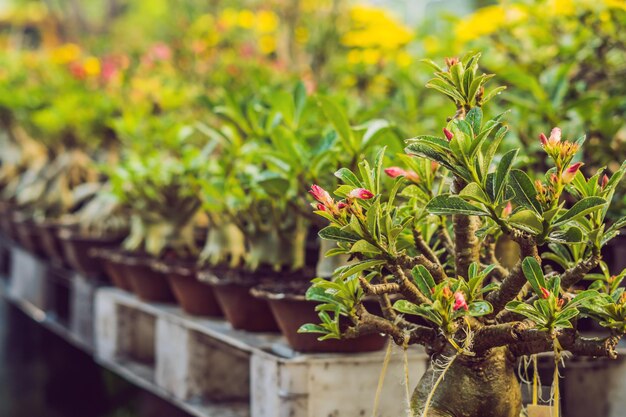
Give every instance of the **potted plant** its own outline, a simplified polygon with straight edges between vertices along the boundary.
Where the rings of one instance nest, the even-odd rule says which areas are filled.
[[[437,76],[427,84],[453,100],[456,110],[440,136],[421,136],[408,140],[406,152],[416,157],[416,164],[438,164],[427,190],[419,188],[402,173],[389,185],[383,182],[384,151],[371,163],[362,161],[357,174],[344,169],[337,173],[343,183],[334,193],[339,199],[316,196],[325,209],[316,211],[330,223],[319,236],[339,241],[339,247],[334,253],[353,253],[360,261],[337,272],[335,282],[314,281],[307,297],[320,302],[321,325],[307,324],[300,331],[322,333],[324,338],[352,337],[370,333],[386,333],[398,345],[424,344],[433,359],[412,395],[411,406],[414,416],[449,416],[518,417],[522,408],[521,393],[516,374],[516,358],[552,351],[555,362],[553,414],[558,416],[558,363],[564,351],[579,355],[616,358],[616,346],[626,329],[623,289],[601,284],[589,289],[579,288],[585,278],[601,261],[601,249],[618,231],[605,223],[606,210],[626,170],[626,163],[610,177],[601,171],[587,179],[580,170],[581,163],[571,163],[585,138],[568,142],[555,127],[550,136],[540,135],[541,143],[552,164],[547,173],[538,173],[533,181],[527,172],[514,168],[519,148],[497,157],[498,148],[508,128],[502,125],[504,113],[490,120],[483,119],[482,106],[501,89],[485,91],[484,84],[492,77],[478,72],[478,55],[469,55],[462,59],[447,59],[445,69],[433,64]],[[500,265],[494,254],[494,243],[503,236],[515,241],[521,253],[518,261],[511,269]],[[572,249],[571,267],[546,273],[542,268],[543,256],[566,257],[552,246],[556,242]],[[578,316],[592,317],[608,330],[603,338],[584,337],[577,329]],[[378,296],[383,314],[370,312],[363,301],[365,295]],[[342,329],[341,318],[350,318],[351,326]],[[407,318],[419,317],[418,325]]]

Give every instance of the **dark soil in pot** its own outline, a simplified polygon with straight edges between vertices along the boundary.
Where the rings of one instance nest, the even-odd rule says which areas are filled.
[[[175,298],[168,280],[166,274],[155,270],[151,266],[155,259],[145,254],[138,254],[125,252],[120,255],[119,262],[123,265],[126,276],[130,283],[132,291],[142,300],[148,302],[176,302]]]
[[[109,236],[101,237],[89,236],[82,234],[78,231],[67,228],[58,231],[58,235],[62,245],[66,260],[70,267],[89,278],[97,278],[106,275],[105,259],[96,254],[101,250],[118,248],[123,238],[118,236]],[[111,281],[115,283],[115,281],[111,276]],[[121,281],[125,281],[122,277]],[[125,289],[129,289],[127,285]]]
[[[381,350],[386,344],[387,338],[377,334],[363,336],[353,339],[333,339],[322,341],[317,340],[320,335],[312,334],[300,334],[297,330],[305,323],[318,323],[320,319],[315,309],[317,302],[307,301],[304,295],[311,283],[305,282],[286,282],[260,285],[252,289],[252,294],[259,298],[267,300],[282,333],[286,338],[289,344],[295,351],[307,353],[323,353],[368,352]],[[368,310],[373,311],[379,308],[377,301],[371,300],[372,306],[368,305]]]
[[[166,275],[172,289],[175,297],[185,313],[198,316],[205,316],[222,317],[223,313],[217,301],[213,287],[207,283],[199,281],[197,277],[196,259],[182,260],[175,260],[169,259],[162,261],[154,261],[152,264],[153,269]]]
[[[125,269],[125,265],[121,262],[122,254],[119,250],[102,248],[104,249],[97,249],[92,251],[93,256],[98,259],[99,259],[106,276],[110,279],[114,286],[120,289],[127,291],[132,292],[130,282]]]
[[[203,282],[207,282],[213,287],[218,302],[226,318],[235,329],[244,330],[252,332],[279,332],[279,327],[275,320],[267,301],[252,296],[250,290],[262,282],[259,274],[233,270],[225,268],[215,268],[211,270],[202,270],[198,272],[198,279]]]

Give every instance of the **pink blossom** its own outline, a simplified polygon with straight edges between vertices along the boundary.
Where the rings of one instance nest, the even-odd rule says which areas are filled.
[[[443,128],[443,132],[448,141],[450,141],[454,136],[452,132],[446,128]]]
[[[609,178],[605,173],[603,177],[602,176],[601,185],[602,189],[604,189],[607,185],[609,181]]]
[[[582,162],[578,162],[578,163],[573,164],[566,169],[563,173],[561,177],[562,181],[566,184],[568,184],[572,182],[572,181],[583,164]]]
[[[506,203],[506,205],[502,212],[502,216],[505,217],[509,217],[512,212],[512,205],[510,201]]]
[[[317,185],[313,184],[309,192],[317,201],[327,207],[333,206],[334,202],[332,198],[328,192],[321,187]]]
[[[342,201],[338,202],[337,207],[337,208],[341,210],[342,209],[346,208],[348,206],[345,202]]]
[[[548,145],[548,139],[544,133],[541,133],[539,137],[541,143],[544,147]]]
[[[458,291],[454,293],[455,303],[452,310],[456,311],[460,309],[463,309],[467,311],[469,308],[463,293],[459,291]]]
[[[394,178],[395,178],[399,176],[406,176],[406,171],[403,169],[399,167],[389,167],[384,170],[384,171],[389,177]]]
[[[348,195],[349,198],[357,199],[361,199],[365,200],[370,199],[374,197],[374,194],[370,191],[366,189],[362,188],[356,188],[351,191]]]

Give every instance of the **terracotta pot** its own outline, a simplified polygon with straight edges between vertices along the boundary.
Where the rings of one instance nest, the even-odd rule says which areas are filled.
[[[96,256],[99,250],[117,248],[122,241],[122,237],[94,237],[83,235],[77,231],[69,229],[60,229],[58,233],[66,260],[70,267],[76,270],[88,278],[94,278],[106,275],[104,266],[105,260],[100,256]],[[115,283],[113,279],[110,280]]]
[[[64,226],[58,223],[52,222],[45,222],[41,223],[37,223],[36,228],[38,229],[44,254],[49,260],[61,265],[67,265],[63,250],[63,245],[61,240],[58,235],[58,233]]]
[[[217,300],[212,286],[204,282],[200,282],[197,278],[196,260],[168,260],[166,261],[155,261],[152,265],[153,269],[166,275],[176,299],[181,306],[184,312],[191,315],[204,316],[222,317],[223,314]]]
[[[318,303],[306,300],[304,294],[309,283],[277,283],[259,286],[252,289],[252,294],[256,297],[267,300],[282,333],[294,351],[309,353],[344,353],[349,352],[353,353],[377,351],[383,349],[387,342],[387,338],[378,334],[365,335],[354,339],[333,339],[322,341],[317,340],[320,335],[314,334],[304,334],[298,333],[298,329],[304,324],[311,323],[319,323],[319,318],[315,308]],[[367,308],[371,311],[375,310],[378,304],[375,300],[371,301],[373,309]]]
[[[44,256],[44,251],[39,231],[35,226],[35,224],[32,220],[21,213],[14,213],[14,222],[18,243],[26,250],[35,256],[42,257]]]
[[[151,266],[153,259],[148,256],[140,254],[135,254],[125,253],[120,257],[119,262],[123,265],[123,269],[130,284],[132,291],[142,300],[148,302],[176,302],[175,298],[166,275],[161,272],[154,270]]]
[[[13,209],[10,203],[6,202],[0,202],[0,229],[4,235],[8,238],[12,240],[17,240],[17,235],[15,227],[13,220]]]
[[[254,274],[225,269],[213,269],[212,271],[204,270],[199,271],[198,278],[203,282],[208,282],[213,287],[218,302],[228,322],[236,329],[254,332],[279,332],[279,327],[274,318],[267,301],[252,296],[249,291],[260,282],[259,276]]]
[[[126,272],[124,264],[121,262],[122,256],[118,250],[110,249],[97,249],[92,251],[93,255],[100,261],[106,276],[110,279],[114,286],[120,289],[131,292],[132,290],[130,282]]]

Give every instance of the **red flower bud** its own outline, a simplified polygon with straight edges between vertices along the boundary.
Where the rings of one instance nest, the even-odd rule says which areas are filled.
[[[605,173],[603,177],[602,176],[601,185],[602,189],[604,189],[607,185],[609,181],[609,178]]]
[[[452,132],[446,128],[443,128],[443,132],[448,141],[450,141],[454,136]]]
[[[362,188],[357,188],[353,190],[348,194],[349,199],[350,198],[357,199],[361,199],[365,200],[370,199],[374,197],[374,194],[370,191],[366,189]]]
[[[541,133],[539,137],[541,143],[544,147],[548,145],[548,139],[544,133]]]
[[[565,299],[562,298],[557,301],[557,305],[559,308],[563,307],[563,306],[565,303]]]
[[[543,299],[545,299],[549,298],[551,294],[549,290],[543,287],[540,287],[541,295]]]
[[[308,192],[319,202],[328,207],[333,205],[333,200],[328,192],[319,186],[314,184]]]
[[[384,171],[389,177],[394,178],[395,178],[399,176],[405,176],[406,178],[406,171],[403,169],[399,167],[389,167],[384,170]]]
[[[458,291],[454,293],[455,303],[452,310],[456,311],[460,309],[463,309],[467,311],[469,308],[462,292]]]
[[[339,201],[341,202],[338,202],[337,206],[338,210],[339,208],[340,210],[345,208],[349,206],[345,202]]]
[[[452,297],[453,294],[452,293],[448,286],[445,286],[442,291],[442,293],[445,298],[449,298]]]
[[[510,201],[506,203],[506,205],[502,212],[502,217],[509,217],[512,212],[512,205]]]
[[[316,207],[317,207],[317,210],[321,211],[325,211],[327,210],[326,206],[320,203],[318,203]]]
[[[583,164],[582,162],[578,162],[568,167],[563,173],[561,177],[561,178],[565,184],[569,184],[574,178],[580,168]]]

